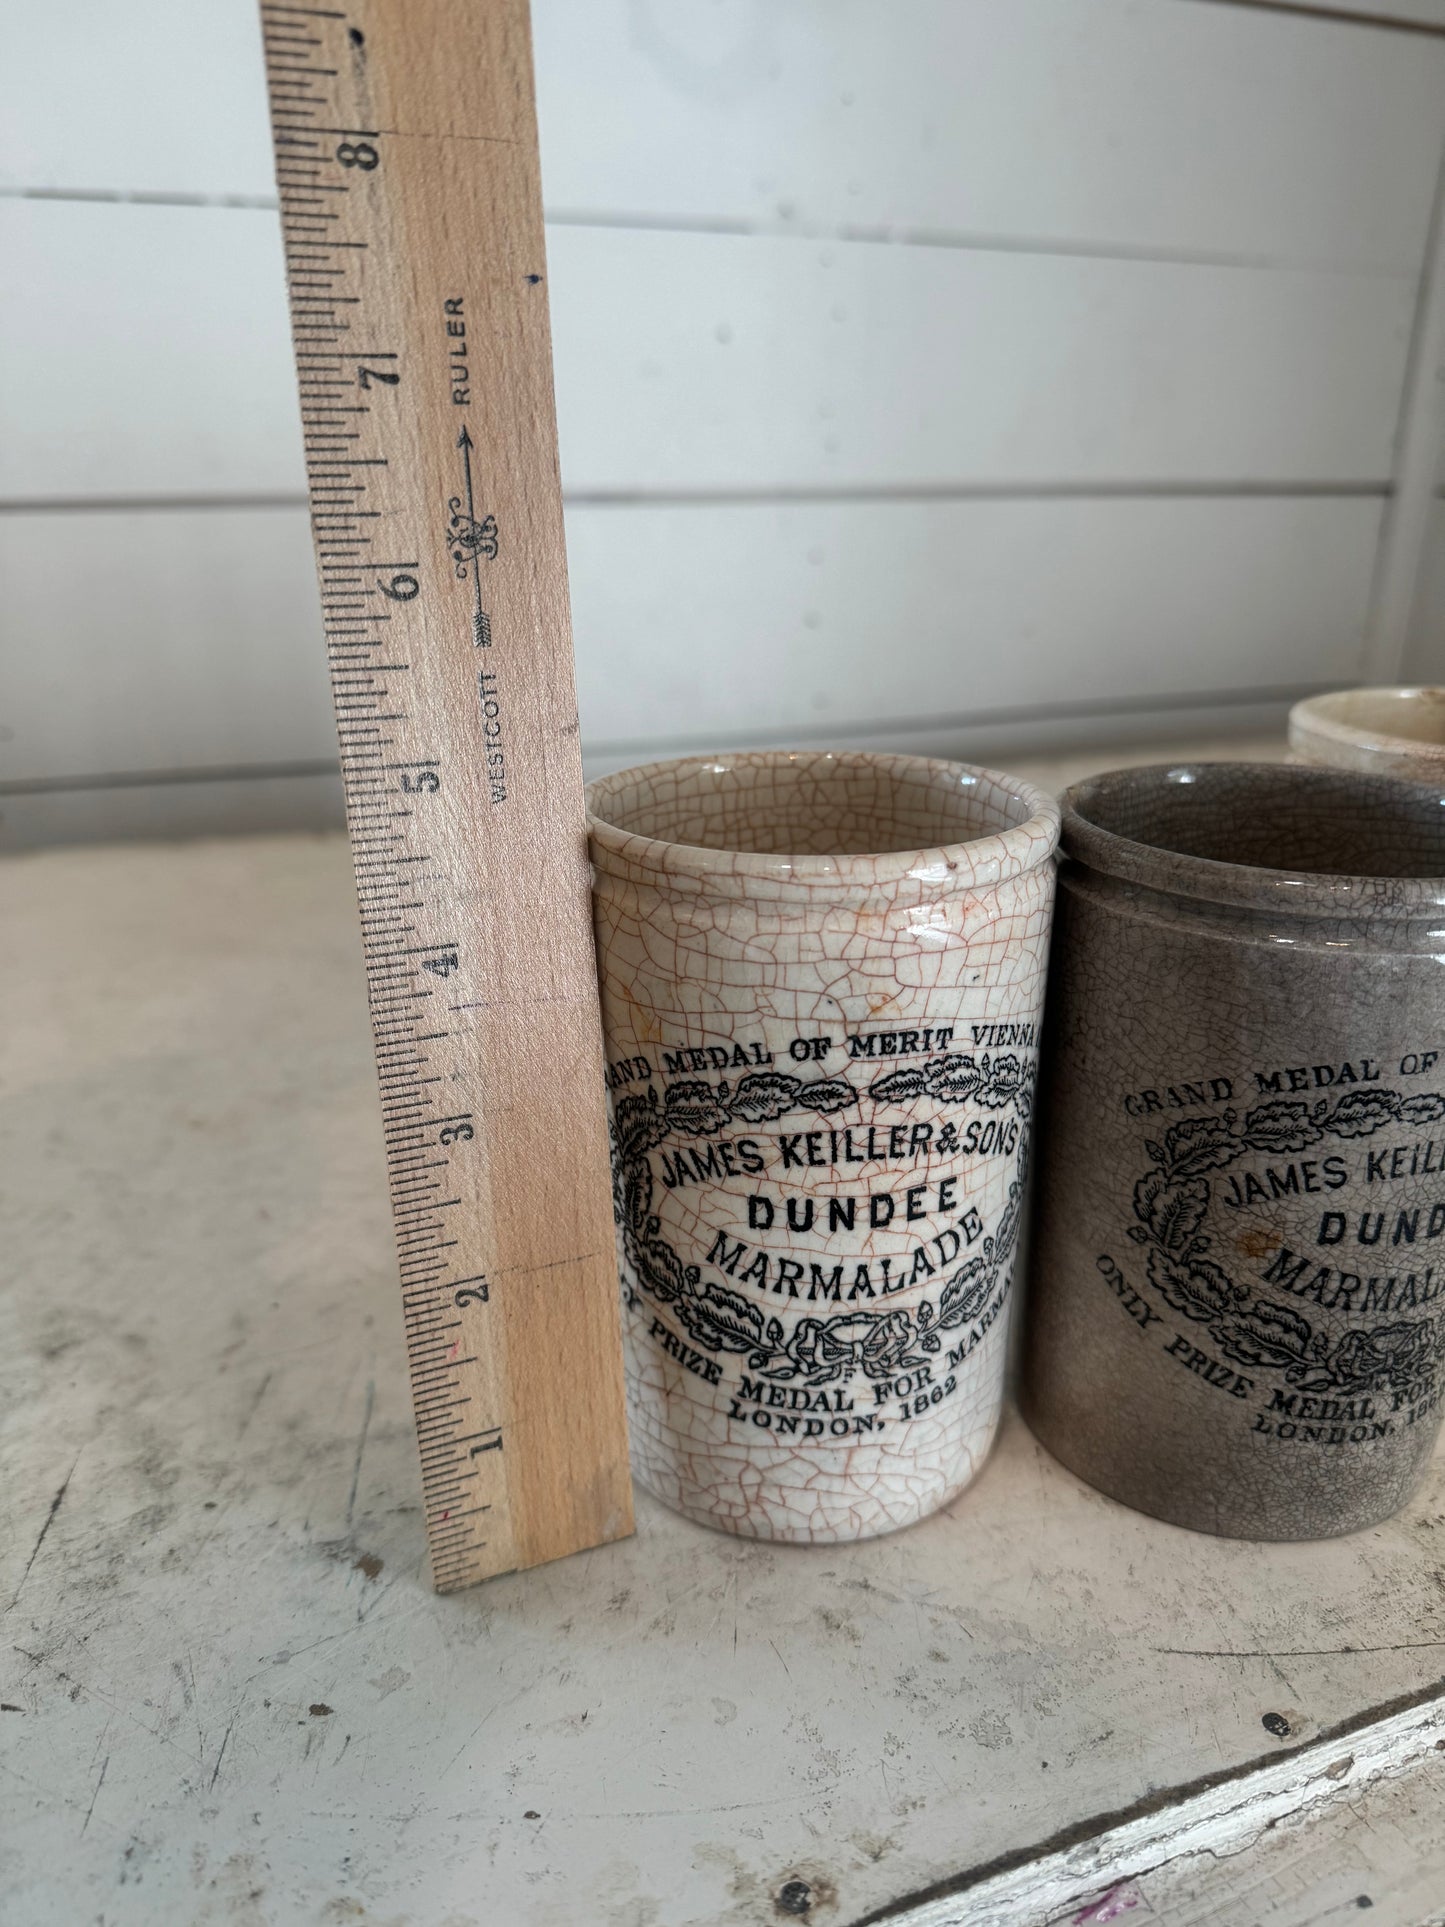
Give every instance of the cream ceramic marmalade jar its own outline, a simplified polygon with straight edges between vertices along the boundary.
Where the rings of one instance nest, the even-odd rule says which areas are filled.
[[[901,1527],[950,1500],[978,1471],[998,1426],[1013,1264],[1020,1228],[1054,877],[1058,808],[1041,790],[989,771],[905,756],[769,752],[656,764],[602,779],[588,791],[635,1471],[645,1486],[686,1515],[746,1535],[814,1543],[859,1538]]]

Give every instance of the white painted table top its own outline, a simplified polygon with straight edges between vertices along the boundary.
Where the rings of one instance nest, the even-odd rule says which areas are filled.
[[[348,856],[341,839],[271,839],[46,853],[0,866],[7,1023],[0,1044],[6,1323],[0,1358],[3,1405],[0,1920],[20,1923],[435,1923],[439,1927],[752,1927],[796,1918],[842,1927],[879,1917],[930,1926],[1134,1919],[1290,1927],[1354,1918],[1414,1927],[1445,1906],[1445,1495],[1437,1480],[1393,1523],[1344,1542],[1277,1548],[1216,1541],[1152,1523],[1092,1494],[1050,1461],[1015,1419],[976,1487],[922,1527],[852,1549],[777,1549],[714,1535],[643,1501],[635,1540],[443,1600],[429,1591]]]

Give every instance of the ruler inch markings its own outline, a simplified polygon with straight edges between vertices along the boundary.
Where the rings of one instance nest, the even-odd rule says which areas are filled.
[[[260,2],[316,558],[358,898],[433,1581],[444,1592],[624,1536],[632,1529],[602,1062],[563,539],[527,0],[363,0],[339,9]],[[439,1029],[443,1003],[475,1020]]]

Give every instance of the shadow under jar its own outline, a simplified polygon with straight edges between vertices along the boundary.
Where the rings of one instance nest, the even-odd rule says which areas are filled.
[[[1222,764],[1147,768],[1104,774],[1067,792],[1040,1103],[1041,1131],[1022,1402],[1029,1425],[1058,1459],[1098,1489],[1142,1511],[1197,1530],[1269,1541],[1334,1536],[1376,1523],[1404,1504],[1422,1477],[1438,1429],[1445,1314],[1445,796],[1395,779],[1320,769]]]
[[[999,1419],[1011,1279],[1020,1223],[1059,820],[1055,800],[1024,782],[965,766],[900,755],[765,752],[653,764],[595,782],[589,800],[634,1467],[646,1488],[688,1516],[747,1536],[818,1543],[863,1538],[905,1525],[949,1501],[983,1464]]]

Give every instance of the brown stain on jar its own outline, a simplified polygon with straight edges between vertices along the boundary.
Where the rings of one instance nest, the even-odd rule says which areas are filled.
[[[1241,1232],[1234,1241],[1240,1254],[1249,1259],[1262,1259],[1278,1249],[1282,1242],[1282,1235],[1277,1230],[1262,1227]]]

